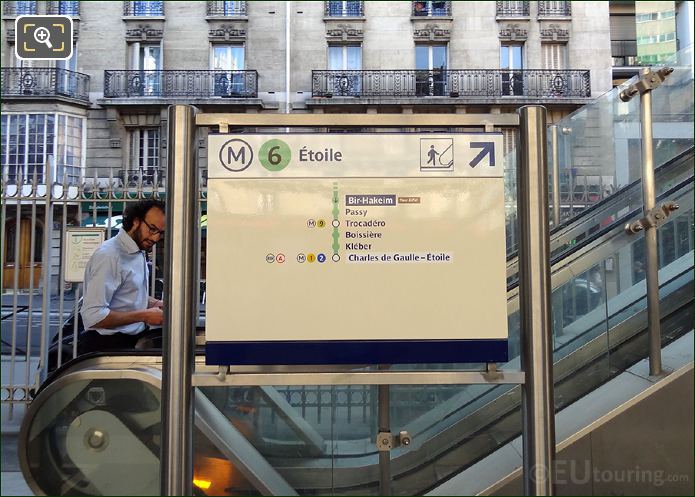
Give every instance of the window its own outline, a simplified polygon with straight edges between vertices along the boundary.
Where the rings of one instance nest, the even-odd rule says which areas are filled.
[[[245,89],[244,78],[244,73],[240,72],[244,69],[245,59],[244,45],[214,45],[212,53],[212,69],[215,71],[214,76],[214,96],[230,96],[243,94]]]
[[[529,1],[496,1],[496,12],[498,17],[525,17],[529,16]]]
[[[328,70],[361,70],[361,46],[341,45],[328,46]]]
[[[62,114],[58,116],[57,141],[56,162],[58,166],[57,181],[61,182],[65,181],[68,184],[75,184],[79,182],[82,176],[82,119],[75,117]]]
[[[446,94],[447,45],[416,45],[415,55],[416,77],[416,95],[421,96],[441,96]]]
[[[8,6],[7,5],[8,14],[13,15],[28,15],[37,14],[37,1],[17,1],[15,2],[7,2]],[[12,12],[12,3],[14,3],[14,12]]]
[[[58,1],[58,14],[63,15],[78,16],[80,11],[79,8],[79,1]]]
[[[1,155],[3,176],[10,181],[17,181],[21,175],[24,182],[30,182],[35,179],[38,183],[43,183],[45,165],[49,155],[53,155],[55,132],[55,116],[51,114],[3,114],[2,119],[2,148]]]
[[[143,0],[145,1],[124,1],[124,16],[164,16],[164,1]]]
[[[542,69],[551,69],[562,70],[567,68],[567,45],[563,43],[546,43],[542,45]]]
[[[523,45],[516,44],[510,45],[503,44],[500,48],[501,90],[503,95],[523,95]]]
[[[344,71],[360,71],[362,66],[361,53],[361,46],[357,45],[332,45],[328,47],[328,69],[332,71],[341,71],[339,72],[330,74],[328,83],[330,90],[337,95],[342,95],[357,96],[361,94],[362,88],[361,73],[349,72]]]
[[[143,96],[157,96],[161,95],[161,53],[161,45],[143,44],[136,42],[130,45],[130,51],[131,69],[139,71],[128,79],[130,79],[131,92]]]
[[[413,1],[413,16],[450,16],[451,14],[450,2],[444,1]]]
[[[83,118],[60,113],[61,114],[3,114],[1,124],[1,159],[3,176],[10,181],[16,181],[21,174],[24,182],[34,181],[34,174],[38,183],[44,183],[45,166],[50,156],[54,156],[56,167],[53,180],[75,185],[82,177],[83,139]]]
[[[341,0],[336,1],[330,0],[332,1],[326,1],[325,6],[325,15],[329,17],[359,17],[363,16],[363,2],[354,0]]]
[[[207,1],[207,16],[222,16],[227,17],[242,16],[246,15],[246,1]]]
[[[557,16],[566,17],[571,15],[571,1],[539,1],[538,4],[538,13],[540,17],[548,17]]]
[[[652,21],[669,19],[675,17],[675,10],[667,10],[669,11],[653,12],[647,13],[637,14],[635,19],[636,23],[640,23]]]
[[[141,184],[155,184],[155,176],[158,183],[162,177],[162,173],[159,169],[159,128],[143,128],[132,130],[129,135],[130,145],[130,152],[129,167],[125,174],[124,181],[128,184],[143,182]]]
[[[77,68],[77,47],[73,45],[72,57],[67,60],[60,60],[56,61],[56,93],[71,96],[78,94],[78,81],[76,72]]]

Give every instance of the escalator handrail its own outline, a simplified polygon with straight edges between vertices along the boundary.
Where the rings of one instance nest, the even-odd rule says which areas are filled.
[[[617,219],[610,224],[598,230],[587,237],[577,244],[560,253],[551,256],[550,263],[551,267],[563,260],[582,250],[587,246],[611,232],[617,229],[622,230],[626,222],[642,214],[642,207],[638,207]],[[693,176],[685,179],[678,184],[667,190],[657,197],[656,202],[664,201],[670,196],[682,189],[693,185]],[[507,285],[507,292],[513,291],[518,285],[518,272],[516,278]]]
[[[638,178],[615,193],[605,198],[584,210],[577,215],[566,220],[558,225],[551,228],[550,233],[551,238],[555,236],[559,236],[558,233],[568,230],[574,225],[581,224],[588,217],[592,215],[597,211],[613,203],[621,200],[624,196],[628,195],[641,184],[641,178]],[[690,147],[655,169],[655,175],[659,175],[672,166],[680,161],[688,155],[692,155],[695,147]],[[518,249],[507,256],[507,263],[511,262],[514,258],[518,257]]]

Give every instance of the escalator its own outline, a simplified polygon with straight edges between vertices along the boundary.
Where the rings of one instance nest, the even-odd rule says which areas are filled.
[[[324,494],[365,495],[379,493],[379,458],[375,443],[377,427],[376,386],[320,387],[197,387],[194,444],[194,487],[197,495]],[[19,459],[25,477],[35,492],[53,495],[158,495],[159,477],[161,356],[145,351],[137,353],[85,356],[68,363],[43,385],[24,419],[20,436]],[[555,397],[557,410],[563,409],[647,355],[646,287],[643,272],[634,263],[643,251],[643,235],[627,235],[624,225],[641,217],[641,183],[637,181],[552,230],[551,245]],[[396,495],[423,494],[518,436],[521,428],[520,388],[512,385],[421,386],[391,386],[391,432],[408,431],[414,443],[391,451],[392,494]],[[656,170],[657,202],[675,201],[680,207],[659,230],[660,254],[659,272],[663,346],[692,330],[693,276],[693,151],[691,147]],[[508,290],[509,362],[500,369],[519,370],[519,308],[516,255],[511,253],[507,262]],[[396,369],[480,368],[475,365],[400,365]],[[196,372],[215,371],[205,366],[201,349],[196,361]]]

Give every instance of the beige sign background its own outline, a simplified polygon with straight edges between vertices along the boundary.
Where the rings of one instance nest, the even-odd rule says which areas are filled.
[[[65,271],[64,278],[66,282],[83,282],[85,269],[90,257],[99,245],[105,241],[105,230],[98,228],[67,228],[65,234],[64,265]]]
[[[242,172],[232,172],[215,159],[232,136],[219,134],[210,138],[208,201],[206,338],[208,342],[303,340],[368,340],[507,339],[505,264],[505,229],[500,135],[411,135],[237,135],[254,151],[254,158]],[[281,171],[271,171],[261,165],[258,152],[268,140],[283,140],[293,156],[300,146],[343,151],[343,161],[330,163],[289,162]],[[446,172],[422,170],[421,139],[446,138],[453,140],[453,169]],[[500,160],[493,165],[488,153],[473,167],[469,163],[484,150],[466,145],[486,141],[495,145]]]

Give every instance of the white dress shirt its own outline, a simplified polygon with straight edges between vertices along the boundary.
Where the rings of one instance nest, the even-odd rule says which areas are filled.
[[[109,329],[94,327],[112,311],[132,311],[143,310],[148,307],[148,288],[149,272],[144,251],[139,249],[136,243],[125,230],[120,229],[117,235],[101,244],[92,255],[85,269],[83,305],[80,312],[86,329],[96,329],[101,335],[109,335],[118,332],[133,335],[145,330],[145,322],[140,322]]]

